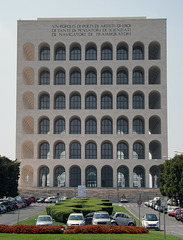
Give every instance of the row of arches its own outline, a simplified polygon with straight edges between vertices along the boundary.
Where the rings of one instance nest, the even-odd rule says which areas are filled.
[[[53,77],[50,76],[50,72],[49,68],[45,67],[41,67],[38,71],[38,78],[37,85],[50,85],[52,77],[54,80],[53,85],[63,85],[67,84],[68,79],[69,81],[69,85],[81,85],[83,76],[80,68],[76,67],[72,67],[69,72],[68,77],[64,68],[60,67],[56,68],[53,73]],[[85,85],[97,85],[98,82],[97,79],[100,79],[100,85],[114,85],[114,74],[113,70],[109,67],[104,67],[101,71],[98,77],[96,68],[92,67],[88,67],[85,71],[84,75],[85,81]],[[116,78],[115,84],[119,85],[123,85],[130,84],[129,75],[129,70],[125,67],[121,67],[117,69],[115,78]],[[145,72],[143,67],[138,66],[132,69],[132,78],[131,82],[136,85],[138,84],[142,85],[146,83],[145,76]],[[161,72],[159,66],[151,66],[148,71],[148,84],[161,84]],[[28,85],[34,85],[35,81],[35,75],[33,67],[25,67],[23,71],[23,84]]]
[[[64,141],[57,140],[53,145],[53,149],[51,149],[48,141],[42,140],[37,144],[37,150],[38,156],[35,158],[42,159],[65,159],[69,158],[70,159],[83,159],[81,158],[90,159],[99,159],[97,158],[106,159],[143,159],[147,158],[145,155],[145,143],[141,140],[135,141],[132,145],[132,152],[130,155],[129,145],[127,141],[119,141],[115,146],[111,141],[105,140],[102,143],[98,144],[93,140],[87,141],[83,147],[85,148],[85,156],[82,156],[82,146],[79,141],[73,140],[68,146],[68,151],[66,151],[66,146]],[[161,159],[161,144],[158,140],[154,140],[149,143],[149,154],[148,159]],[[22,143],[22,159],[34,159],[34,144],[31,140],[27,140]],[[53,153],[53,156],[50,156],[50,153]],[[115,148],[116,153],[112,150]],[[100,151],[100,157],[98,155]],[[68,153],[68,156],[65,154]]]
[[[85,171],[84,179],[81,178],[82,174],[82,170],[78,165],[74,165],[70,167],[67,173],[66,171],[63,165],[59,165],[54,167],[52,175],[52,179],[50,179],[50,170],[48,166],[45,165],[40,167],[37,171],[37,187],[63,187],[67,186],[72,187],[76,187],[84,183],[87,188],[106,187],[113,187],[115,182],[118,188],[124,188],[130,188],[128,187],[141,188],[148,187],[155,188],[159,187],[159,171],[158,166],[154,165],[146,172],[143,166],[139,165],[135,166],[131,171],[127,166],[123,165],[120,166],[115,170],[111,166],[105,165],[100,169],[98,169],[92,165],[87,166],[84,171]],[[22,183],[23,186],[33,186],[33,168],[30,166],[26,166],[21,169]],[[150,174],[150,186],[147,186],[146,181],[146,175]],[[66,182],[66,175],[69,174],[69,183]],[[114,179],[114,172],[116,171],[117,179]],[[100,179],[100,182],[97,180]]]
[[[83,48],[83,51],[81,44],[77,42],[71,43],[68,47],[63,43],[56,43],[52,49],[49,43],[43,42],[38,45],[38,56],[37,56],[39,60],[44,61],[48,61],[53,58],[55,61],[74,60],[83,60],[81,59],[90,60],[98,60],[96,59],[105,60],[114,60],[112,59],[121,60],[129,60],[129,54],[132,50],[132,57],[131,55],[132,60],[144,60],[145,56],[145,46],[143,42],[135,42],[129,48],[129,44],[125,42],[121,42],[116,45],[118,46],[113,46],[113,44],[109,42],[104,42],[98,47],[96,43],[92,42],[87,43]],[[149,43],[148,48],[148,60],[160,60],[160,50],[161,50],[159,42],[155,41]],[[27,61],[33,61],[38,59],[35,57],[35,45],[27,41],[23,46],[23,59]],[[83,54],[86,57],[82,57]]]
[[[100,126],[98,126],[96,117],[90,116],[82,120],[85,122],[85,126],[84,133],[87,134],[102,134],[129,134],[129,126],[133,125],[132,126],[131,133],[136,134],[145,134],[145,118],[139,115],[133,118],[129,123],[128,117],[119,117],[117,120],[115,126],[113,119],[109,116],[105,116],[101,118],[100,122]],[[81,117],[75,116],[68,119],[69,129],[69,134],[82,134],[82,122]],[[161,134],[161,117],[154,115],[149,118],[149,123],[148,134]],[[38,134],[50,134],[50,130],[51,126],[49,118],[45,116],[41,116],[38,120],[38,124],[37,131]],[[61,117],[55,117],[53,124],[53,134],[66,134],[66,125],[65,118]],[[34,119],[30,116],[25,116],[22,121],[22,132],[25,134],[34,134]],[[115,128],[116,125],[116,130]],[[101,129],[96,129],[99,128]]]
[[[77,91],[71,92],[69,95],[69,106],[66,107],[66,96],[64,92],[59,91],[54,94],[53,99],[53,109],[82,109],[82,104],[85,105],[85,109],[95,109],[99,108],[97,100],[99,97],[100,101],[100,109],[114,109],[113,106],[114,105],[113,101],[116,97],[116,109],[130,109],[129,102],[129,94],[125,91],[120,91],[115,97],[110,91],[105,91],[98,96],[94,91],[89,91],[83,96]],[[135,91],[132,95],[132,109],[145,109],[145,97],[143,91]],[[149,93],[148,102],[149,100],[149,109],[161,109],[161,96],[159,92],[154,90]],[[39,93],[38,98],[38,109],[50,109],[50,104],[51,106],[52,98],[50,101],[50,95],[48,92],[44,91]],[[31,91],[27,91],[23,93],[22,99],[24,109],[34,109],[34,95]],[[82,100],[82,98],[83,97],[86,99]]]

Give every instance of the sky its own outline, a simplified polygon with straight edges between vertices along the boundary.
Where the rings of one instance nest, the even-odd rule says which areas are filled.
[[[145,16],[148,18],[167,18],[167,58],[168,114],[168,156],[165,156],[166,159],[173,158],[175,154],[183,153],[183,79],[181,74],[183,65],[183,34],[183,20],[182,16],[183,4],[182,0],[113,0],[53,0],[49,1],[41,0],[33,0],[29,1],[23,0],[8,0],[0,2],[0,91],[0,155],[5,156],[13,160],[16,159],[15,149],[16,139],[16,77],[17,33],[17,20],[35,20],[38,18],[57,18],[88,17],[140,17]]]

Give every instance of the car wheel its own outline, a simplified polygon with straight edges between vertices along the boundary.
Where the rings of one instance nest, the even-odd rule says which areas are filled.
[[[116,226],[118,224],[116,222],[112,222],[111,225]]]
[[[133,223],[129,223],[128,226],[134,226],[134,224]]]

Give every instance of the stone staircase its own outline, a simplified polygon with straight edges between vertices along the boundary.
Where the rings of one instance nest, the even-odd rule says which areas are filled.
[[[139,198],[143,201],[147,201],[157,196],[161,196],[159,189],[127,189],[107,188],[86,188],[86,197],[89,198],[103,198],[108,199],[114,202],[118,202],[121,198],[126,198],[131,202],[136,202]],[[38,197],[59,196],[60,198],[65,197],[69,198],[73,198],[78,196],[78,189],[76,188],[31,188],[27,187],[25,188],[19,188],[19,195],[24,197],[33,196]]]

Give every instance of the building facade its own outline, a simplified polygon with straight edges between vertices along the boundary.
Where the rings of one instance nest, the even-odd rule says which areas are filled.
[[[18,20],[17,73],[17,91],[16,158],[21,161],[20,187],[49,187],[63,188],[76,187],[83,184],[88,188],[159,188],[159,174],[158,165],[162,163],[167,155],[167,92],[166,59],[166,19],[149,19],[143,18],[114,18],[42,19],[26,21]]]

